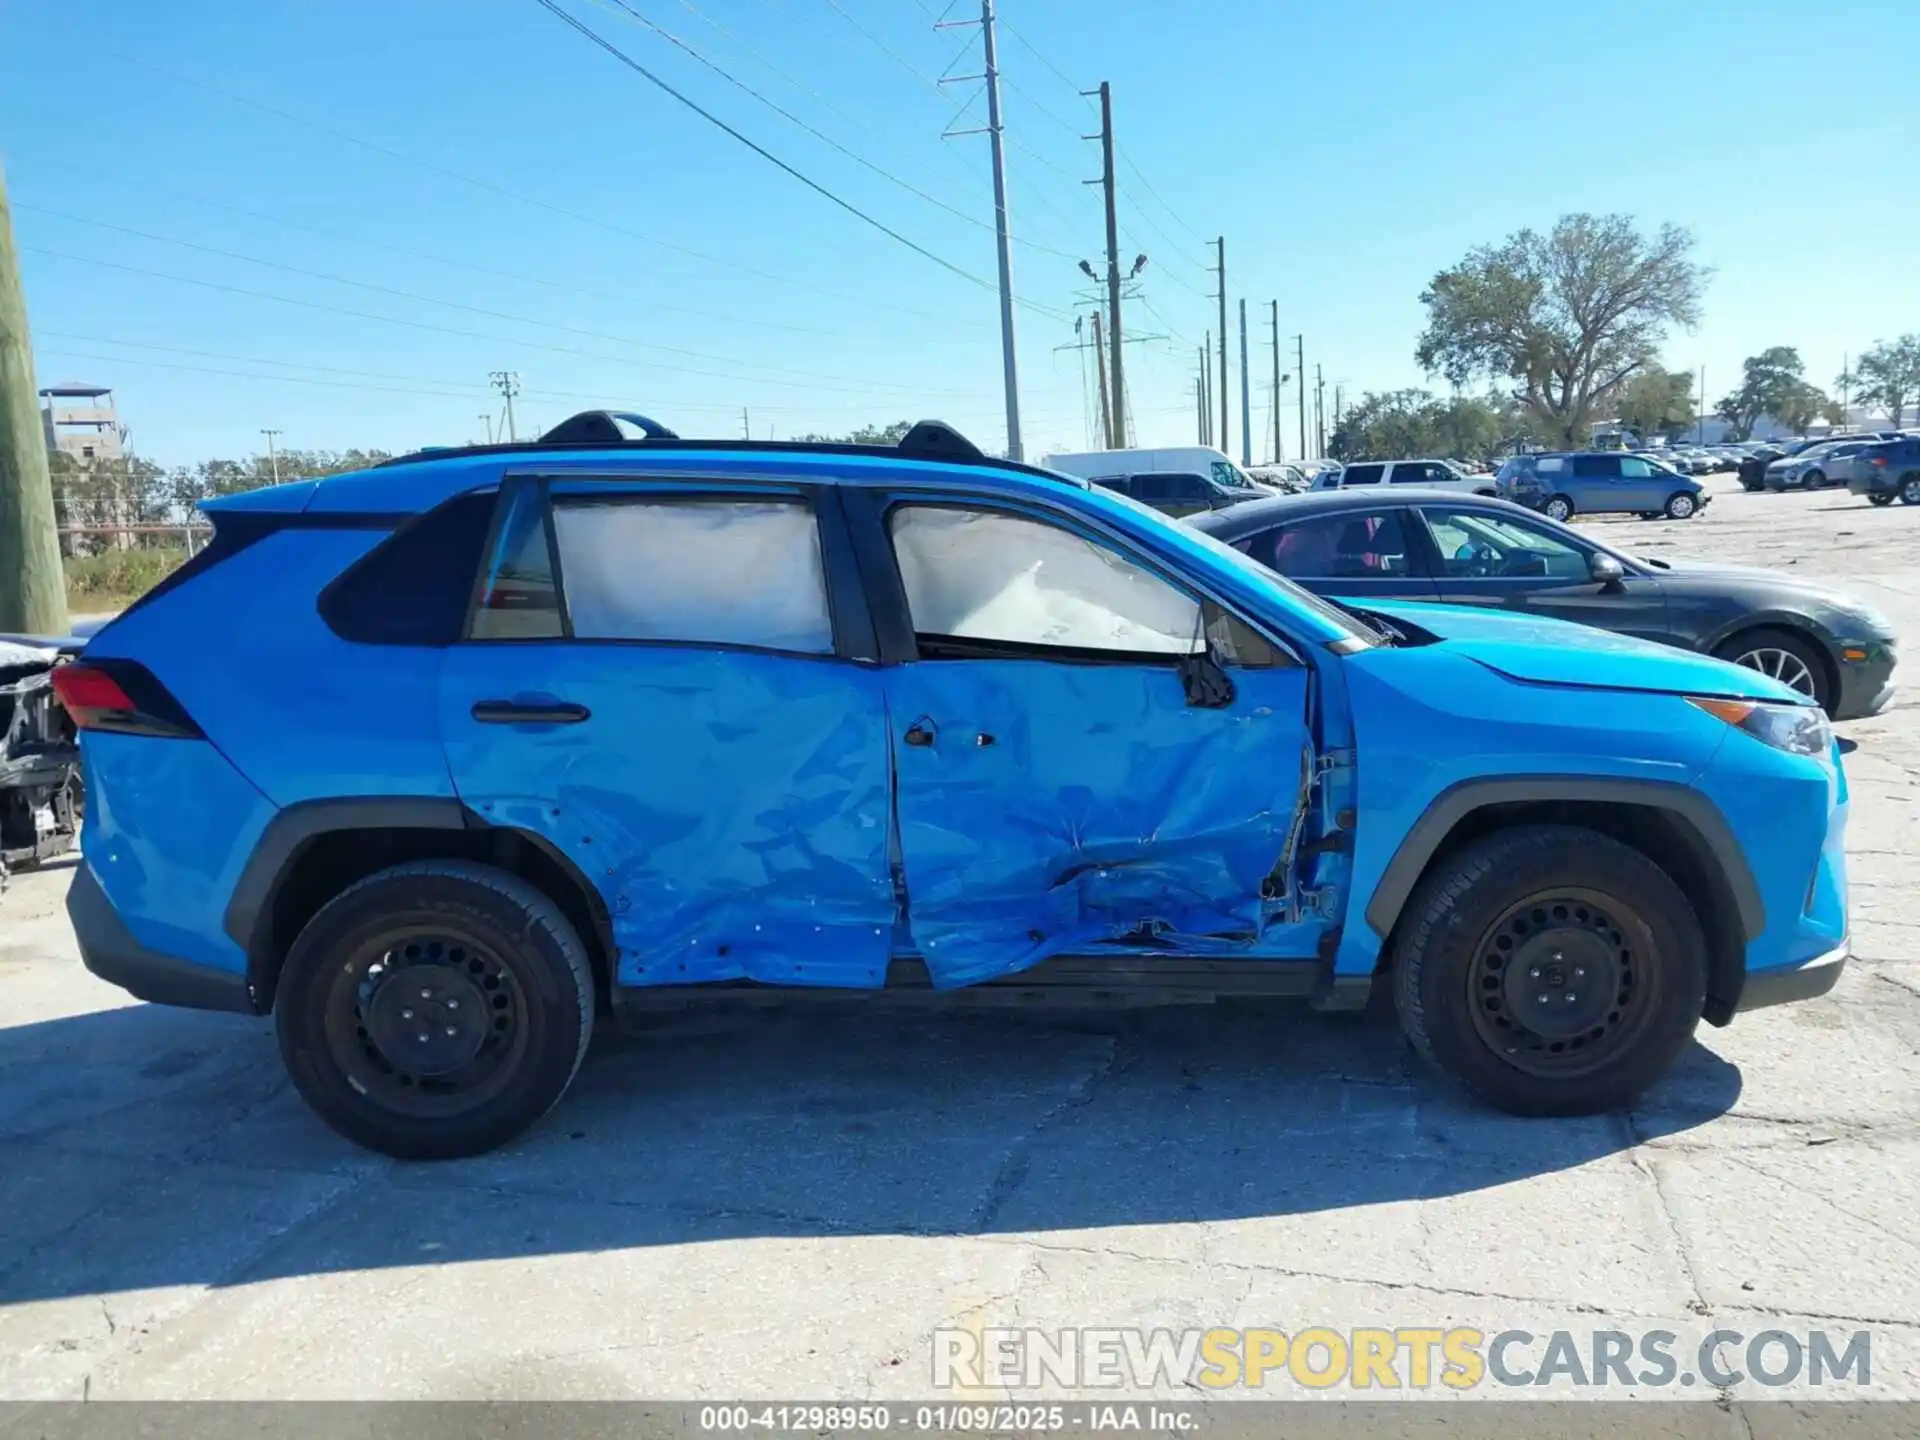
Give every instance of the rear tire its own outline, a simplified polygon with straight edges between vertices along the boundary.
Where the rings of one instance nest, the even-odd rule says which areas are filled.
[[[1823,488],[1827,482],[1824,472],[1814,470],[1806,473],[1803,479],[1803,486],[1809,490]]]
[[[1663,512],[1668,518],[1676,520],[1689,520],[1697,514],[1698,504],[1694,496],[1686,491],[1679,491],[1670,496],[1666,501]]]
[[[1543,513],[1552,519],[1563,523],[1570,519],[1576,511],[1570,497],[1556,494],[1548,499],[1543,507]]]
[[[1879,507],[1890,506],[1897,497],[1893,492],[1876,490],[1868,492],[1867,497],[1870,504]]]
[[[1702,1013],[1706,983],[1705,943],[1696,916],[1674,881],[1645,855],[1603,834],[1575,826],[1527,826],[1493,833],[1464,846],[1433,865],[1406,905],[1393,954],[1396,1000],[1405,1033],[1417,1052],[1498,1109],[1521,1115],[1577,1115],[1625,1108],[1668,1070],[1692,1035]]]
[[[347,1139],[400,1159],[444,1159],[479,1154],[506,1142],[539,1120],[568,1088],[584,1056],[591,1031],[595,991],[587,951],[557,905],[532,885],[504,871],[467,862],[425,861],[391,867],[349,887],[320,910],[299,934],[287,957],[276,995],[276,1023],[283,1060],[296,1087],[321,1119]]]

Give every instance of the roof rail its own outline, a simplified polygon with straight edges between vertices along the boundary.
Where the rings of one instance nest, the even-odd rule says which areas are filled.
[[[953,427],[936,419],[916,421],[894,445],[804,441],[777,441],[685,438],[636,411],[583,411],[553,426],[536,440],[425,448],[379,462],[375,468],[477,456],[521,454],[546,451],[647,450],[709,449],[781,454],[834,453],[881,457],[894,457],[1011,469],[1059,480],[1067,477],[1023,463],[989,456]]]

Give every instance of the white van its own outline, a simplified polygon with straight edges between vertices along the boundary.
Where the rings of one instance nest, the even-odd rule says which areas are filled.
[[[1472,474],[1456,462],[1439,459],[1386,462],[1351,462],[1338,469],[1322,472],[1313,480],[1312,489],[1342,489],[1361,485],[1384,484],[1413,485],[1425,488],[1453,490],[1487,496],[1497,495],[1492,474]]]
[[[1043,458],[1042,466],[1124,493],[1170,515],[1178,516],[1212,510],[1277,492],[1258,483],[1218,449],[1202,445],[1052,454]]]

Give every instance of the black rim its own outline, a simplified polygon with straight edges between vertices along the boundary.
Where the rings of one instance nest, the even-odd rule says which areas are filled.
[[[1480,936],[1469,973],[1469,1006],[1477,1032],[1491,1049],[1520,1071],[1540,1077],[1565,1078],[1583,1075],[1605,1066],[1632,1044],[1657,1006],[1659,979],[1650,931],[1614,901],[1593,891],[1568,888],[1543,892],[1511,906]]]
[[[512,1078],[527,1048],[528,1006],[518,978],[491,945],[441,924],[394,928],[357,944],[337,971],[326,1001],[326,1040],[332,1056],[353,1089],[383,1108],[416,1117],[435,1118],[466,1112],[499,1093]]]

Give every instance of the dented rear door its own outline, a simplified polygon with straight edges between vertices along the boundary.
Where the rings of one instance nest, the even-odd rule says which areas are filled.
[[[441,727],[456,793],[485,823],[528,832],[586,877],[605,901],[624,986],[744,979],[799,985],[878,986],[885,980],[897,905],[889,859],[889,768],[880,673],[861,645],[862,599],[836,591],[834,546],[846,547],[831,488],[553,479],[518,477],[508,482],[466,640],[447,651],[441,674]]]
[[[1128,947],[1197,955],[1310,956],[1318,927],[1300,921],[1287,872],[1304,814],[1302,775],[1314,773],[1307,718],[1309,672],[1290,654],[1110,540],[1076,526],[1070,517],[976,500],[875,500],[870,548],[892,562],[875,607],[899,606],[910,652],[885,672],[900,854],[911,934],[936,986],[958,986],[1016,972],[1052,955]]]

